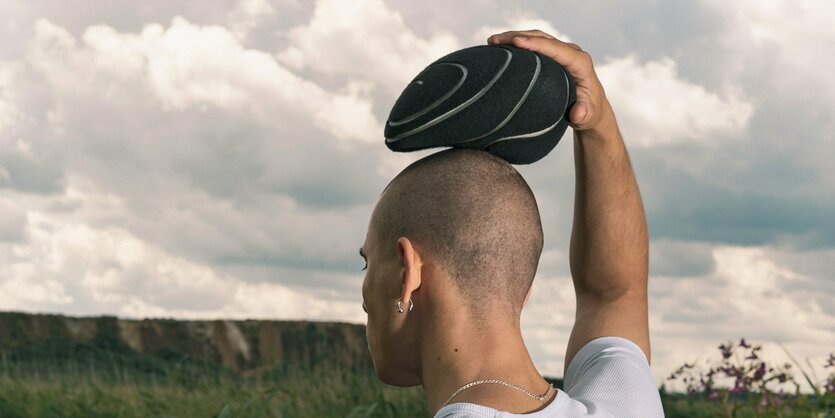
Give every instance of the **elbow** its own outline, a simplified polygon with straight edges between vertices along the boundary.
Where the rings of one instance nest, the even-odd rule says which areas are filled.
[[[574,280],[575,286],[575,292],[578,298],[594,299],[601,302],[609,302],[621,299],[625,297],[640,297],[645,299],[647,296],[647,274],[642,274],[636,275],[623,275],[611,280]]]

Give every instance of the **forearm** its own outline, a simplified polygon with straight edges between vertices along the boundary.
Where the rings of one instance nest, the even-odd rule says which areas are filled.
[[[645,291],[648,271],[648,231],[641,197],[626,149],[611,110],[607,109],[611,116],[598,128],[585,131],[575,131],[574,141],[575,163],[575,196],[574,217],[570,245],[570,267],[576,292],[606,298],[618,296],[629,291]]]

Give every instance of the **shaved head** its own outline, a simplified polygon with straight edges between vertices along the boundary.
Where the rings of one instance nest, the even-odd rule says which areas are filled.
[[[535,198],[527,183],[513,166],[500,158],[481,150],[452,148],[425,157],[411,164],[395,177],[384,190],[372,216],[372,226],[381,244],[382,257],[397,257],[397,239],[404,235],[429,254],[457,286],[476,319],[484,318],[487,313],[496,309],[519,314],[536,272],[543,245],[543,235],[540,217]]]

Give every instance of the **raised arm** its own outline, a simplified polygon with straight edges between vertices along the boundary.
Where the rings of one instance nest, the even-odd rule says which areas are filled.
[[[648,231],[642,202],[630,161],[613,112],[593,67],[591,57],[576,45],[560,41],[540,31],[509,31],[492,37],[487,41],[492,44],[507,43],[541,53],[552,58],[564,66],[574,78],[577,86],[577,102],[570,111],[570,120],[574,133],[576,185],[574,217],[570,246],[570,265],[577,301],[575,322],[566,351],[565,369],[580,348],[593,339],[604,336],[620,336],[635,342],[650,360],[647,299],[648,253]]]

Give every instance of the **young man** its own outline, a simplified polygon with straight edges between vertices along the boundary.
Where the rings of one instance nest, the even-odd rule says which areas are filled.
[[[574,135],[576,190],[573,228],[570,240],[570,263],[577,301],[575,323],[565,351],[564,391],[553,389],[536,370],[520,334],[520,312],[527,301],[543,245],[543,234],[537,204],[528,184],[510,164],[486,152],[467,149],[449,149],[425,157],[400,172],[384,190],[372,214],[366,239],[359,251],[368,264],[363,286],[363,306],[367,313],[367,338],[377,374],[387,384],[402,386],[424,385],[430,411],[437,417],[509,417],[524,414],[529,417],[663,417],[660,399],[649,365],[650,353],[647,306],[648,234],[641,198],[615,118],[589,56],[576,45],[562,42],[538,30],[506,32],[489,37],[489,44],[510,44],[542,53],[563,65],[576,80],[577,101],[569,113]]]

